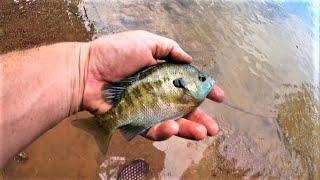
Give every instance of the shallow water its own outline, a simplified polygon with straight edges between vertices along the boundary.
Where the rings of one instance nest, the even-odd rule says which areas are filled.
[[[21,13],[20,4],[9,1],[3,4],[17,9],[9,11],[5,8],[0,9],[0,13],[13,16],[9,18],[0,18],[0,40],[7,43],[0,43],[0,53],[19,48],[31,47],[38,44],[62,41],[84,41],[104,35],[127,30],[142,29],[175,39],[187,51],[194,57],[194,64],[201,69],[210,73],[215,77],[219,85],[225,90],[227,102],[264,117],[255,116],[234,109],[222,104],[205,101],[201,107],[217,119],[221,127],[220,135],[197,142],[174,137],[164,142],[153,142],[141,137],[136,138],[128,143],[118,132],[112,139],[110,148],[106,157],[100,154],[93,137],[69,124],[72,119],[89,116],[83,112],[65,120],[40,138],[25,150],[28,155],[28,160],[12,160],[1,176],[8,178],[17,177],[30,178],[41,177],[98,178],[104,179],[115,177],[119,168],[134,159],[140,158],[149,163],[150,169],[148,178],[164,179],[173,178],[195,179],[230,178],[275,178],[286,179],[290,178],[315,179],[320,178],[319,127],[319,35],[313,33],[319,33],[319,9],[312,9],[307,3],[285,3],[266,1],[259,2],[247,1],[238,2],[226,1],[193,1],[181,0],[157,2],[144,0],[126,1],[96,0],[72,1],[58,1],[47,3],[37,0],[24,3],[25,12],[18,16],[13,15]],[[39,28],[33,24],[44,17],[50,26]],[[37,12],[43,12],[42,16],[25,16],[22,14]],[[31,25],[25,27],[26,21]],[[11,34],[13,28],[17,32]],[[61,7],[57,11],[55,7]],[[48,29],[51,33],[45,33]],[[34,18],[32,22],[29,18]]]

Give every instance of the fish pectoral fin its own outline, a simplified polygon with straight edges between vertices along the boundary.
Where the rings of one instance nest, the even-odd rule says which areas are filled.
[[[72,125],[83,130],[92,135],[93,135],[100,150],[103,154],[106,154],[112,136],[114,131],[114,129],[106,130],[100,126],[98,122],[96,117],[90,117],[92,118],[83,119],[79,119],[72,121]]]
[[[146,127],[140,126],[133,126],[129,124],[130,125],[127,125],[120,127],[120,131],[127,140],[130,141],[132,139],[137,135],[144,132],[146,129]]]

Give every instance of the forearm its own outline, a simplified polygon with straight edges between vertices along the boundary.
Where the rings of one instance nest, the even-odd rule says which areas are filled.
[[[83,92],[89,53],[89,45],[82,43],[62,43],[53,45],[41,47],[19,52],[15,52],[0,56],[0,109],[0,168],[4,166],[5,162],[22,148],[29,144],[47,130],[54,126],[64,118],[78,111],[82,102]]]

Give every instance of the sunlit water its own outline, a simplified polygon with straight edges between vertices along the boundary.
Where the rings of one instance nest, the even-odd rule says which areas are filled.
[[[30,159],[23,163],[11,162],[4,174],[7,177],[46,177],[50,176],[69,177],[94,177],[104,179],[115,178],[120,167],[133,159],[142,158],[150,164],[149,178],[153,177],[158,179],[179,178],[192,179],[233,178],[249,178],[249,177],[286,179],[291,178],[320,178],[320,164],[319,87],[319,4],[298,2],[293,3],[264,1],[193,1],[181,0],[160,2],[143,0],[118,1],[106,0],[83,0],[78,6],[78,14],[84,21],[84,28],[93,33],[93,39],[108,34],[127,30],[142,29],[175,39],[180,45],[194,57],[194,64],[201,69],[212,74],[226,93],[226,101],[261,116],[255,116],[242,112],[221,104],[205,101],[201,107],[217,119],[221,127],[219,136],[196,142],[175,137],[163,142],[153,142],[139,137],[128,143],[118,132],[113,138],[107,156],[101,155],[94,141],[93,137],[70,125],[70,119],[66,120],[26,149]],[[71,119],[88,116],[80,113]]]

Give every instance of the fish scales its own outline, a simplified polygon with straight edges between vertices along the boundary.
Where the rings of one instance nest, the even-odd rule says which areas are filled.
[[[123,101],[119,103],[126,108],[122,108],[123,117],[127,117],[127,123],[136,119],[141,119],[137,121],[141,123],[147,123],[142,121],[148,121],[148,118],[152,119],[165,118],[166,114],[170,118],[174,118],[179,116],[173,111],[186,109],[186,111],[190,111],[195,106],[200,104],[189,97],[181,96],[182,90],[178,91],[174,88],[172,88],[172,83],[166,83],[172,80],[178,78],[182,75],[187,71],[193,72],[195,70],[192,68],[187,68],[181,72],[181,65],[174,65],[165,63],[162,67],[162,71],[158,69],[153,69],[147,72],[144,77],[137,81],[132,84],[122,96]],[[152,120],[156,122],[148,123],[148,125],[156,123],[161,120]],[[153,108],[157,108],[159,111],[149,111]],[[147,118],[143,118],[138,116],[146,116],[150,116]],[[143,96],[139,96],[139,94],[143,94]],[[185,107],[185,105],[189,106],[191,107]]]
[[[176,119],[187,114],[201,104],[211,90],[216,81],[208,74],[200,71],[192,65],[185,64],[165,63],[158,63],[158,64],[141,71],[132,76],[115,83],[110,83],[105,85],[102,91],[103,97],[113,104],[112,108],[104,114],[94,117],[104,130],[104,135],[101,142],[107,148],[111,137],[114,131],[119,128],[123,133],[127,139],[131,139],[137,135],[147,130],[152,126],[162,121],[172,119]]]

